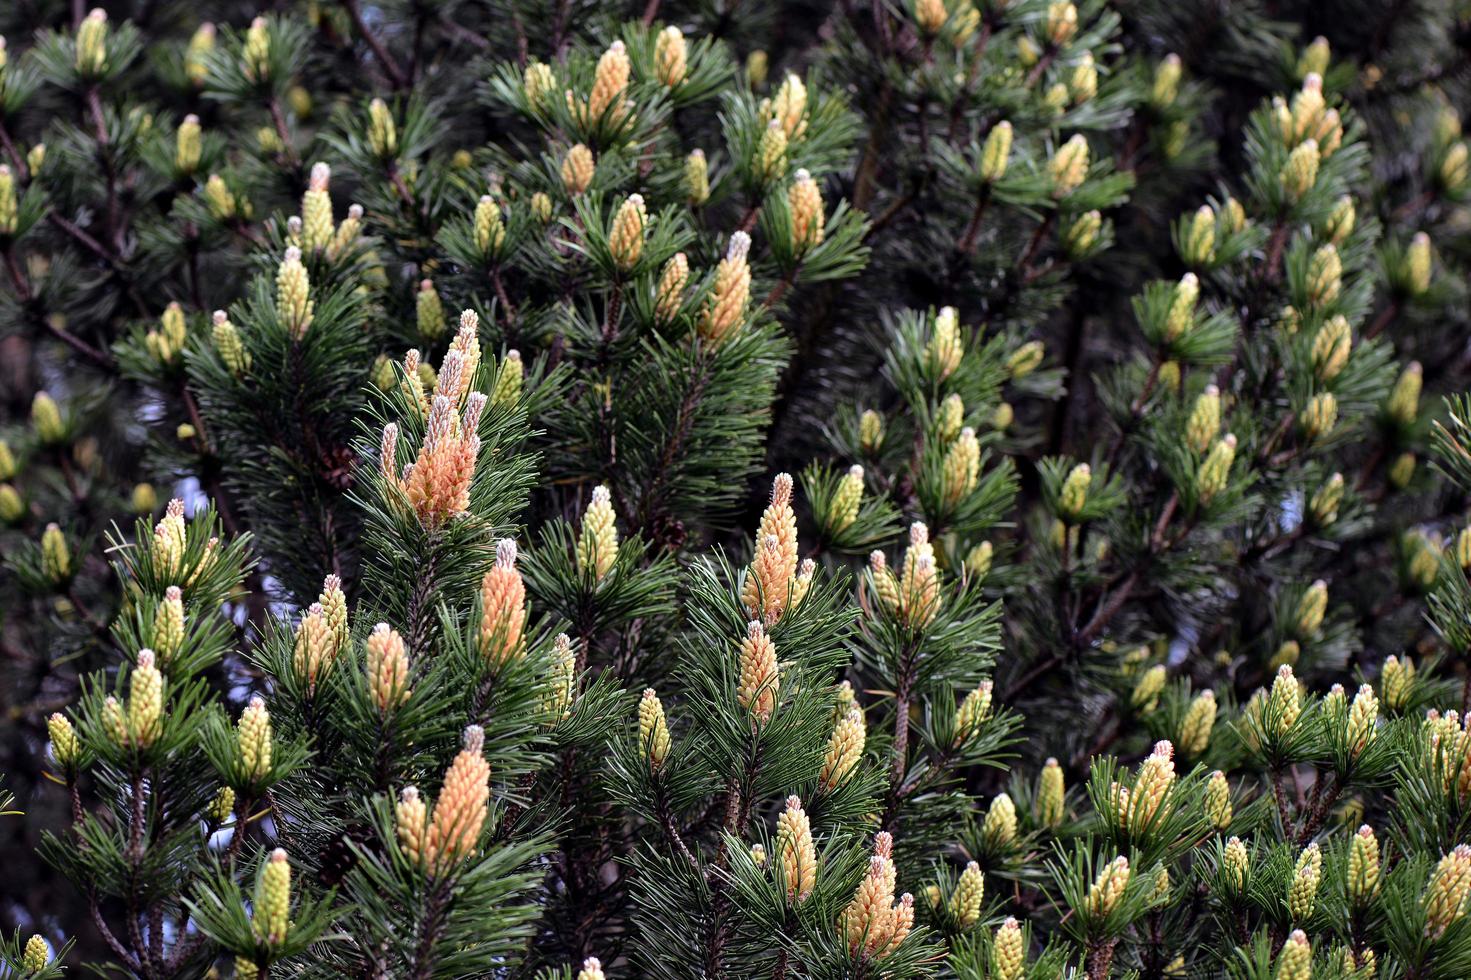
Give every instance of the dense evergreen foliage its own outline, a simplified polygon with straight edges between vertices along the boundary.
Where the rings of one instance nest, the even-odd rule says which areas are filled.
[[[0,15],[0,814],[0,976],[501,978],[1373,978],[1471,977],[1471,309],[1471,159],[1460,121],[1471,100],[1471,8],[1444,0],[1290,2],[978,0],[601,4],[582,0],[121,0],[93,10],[55,0],[12,0]]]

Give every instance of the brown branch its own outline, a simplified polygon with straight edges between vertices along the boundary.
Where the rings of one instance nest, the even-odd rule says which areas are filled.
[[[343,0],[343,4],[353,22],[355,29],[372,51],[396,89],[403,89],[408,87],[410,80],[383,44],[369,28],[362,14],[359,0]]]

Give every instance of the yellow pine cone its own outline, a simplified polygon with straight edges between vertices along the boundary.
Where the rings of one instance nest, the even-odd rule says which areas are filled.
[[[1423,232],[1418,232],[1412,239],[1406,253],[1404,265],[1404,284],[1407,292],[1412,296],[1420,296],[1428,290],[1431,280],[1433,260],[1429,236]]]
[[[617,211],[609,236],[609,248],[618,269],[624,273],[631,272],[637,264],[642,254],[647,223],[647,216],[642,195],[634,194],[628,197]]]
[[[1167,314],[1164,337],[1165,343],[1172,343],[1193,331],[1199,292],[1199,280],[1194,274],[1187,272],[1179,281],[1175,287],[1172,301]]]
[[[285,850],[277,847],[270,855],[263,867],[258,881],[253,908],[252,923],[256,936],[269,945],[278,946],[286,940],[290,927],[291,871]]]
[[[444,394],[435,394],[429,413],[425,436],[414,463],[405,468],[401,483],[403,491],[422,526],[429,530],[437,529],[468,510],[480,441],[477,432],[480,417],[487,399],[481,392],[474,392],[468,397],[462,419],[455,407],[456,399]],[[447,355],[439,377],[439,387],[452,392],[460,391],[463,358],[452,349]]]
[[[328,248],[332,242],[335,232],[329,188],[330,178],[330,168],[326,163],[318,162],[311,169],[308,190],[304,193],[301,207],[302,229],[302,245],[308,252],[320,252]]]
[[[1342,262],[1336,247],[1330,243],[1322,246],[1315,251],[1309,262],[1306,282],[1309,301],[1315,305],[1326,305],[1337,299],[1341,292],[1342,280]]]
[[[595,581],[601,581],[616,561],[619,547],[615,513],[612,506],[610,492],[606,486],[594,487],[590,503],[584,513],[581,531],[576,550],[579,570],[586,574],[591,574]]]
[[[278,268],[276,303],[278,316],[292,337],[298,340],[305,336],[313,317],[313,302],[310,295],[310,279],[301,259],[301,250],[295,246],[287,247],[283,260]]]
[[[742,592],[742,599],[748,615],[755,619],[763,619],[769,625],[774,624],[788,606],[794,579],[798,571],[798,550],[796,518],[792,505],[793,479],[788,473],[780,473],[774,478],[770,500],[761,517],[756,536],[756,553],[749,568]]]
[[[1425,917],[1425,935],[1433,941],[1439,939],[1449,927],[1465,915],[1467,894],[1471,891],[1471,847],[1461,844],[1441,859],[1431,876],[1422,899]]]
[[[425,279],[420,282],[416,297],[416,325],[419,338],[427,344],[431,344],[445,334],[446,324],[442,302],[431,280]]]
[[[956,721],[956,728],[953,746],[957,749],[975,735],[983,723],[990,717],[992,705],[993,681],[987,680],[981,682],[977,687],[968,693],[957,710]]]
[[[231,816],[234,812],[236,797],[234,790],[228,786],[222,786],[216,793],[209,806],[207,813],[210,820],[217,825],[223,825]]]
[[[494,196],[487,194],[479,198],[473,216],[473,229],[476,248],[483,258],[489,259],[498,258],[506,237],[506,231],[501,208]],[[576,194],[586,189],[586,182],[580,189],[572,190],[572,182],[567,179],[568,166],[573,160],[574,147],[563,166],[563,178],[572,193]],[[592,177],[590,168],[587,175],[587,182]]]
[[[1047,758],[1039,776],[1035,800],[1036,816],[1039,824],[1049,828],[1057,828],[1065,819],[1065,781],[1064,774],[1056,758]]]
[[[772,119],[763,133],[757,148],[757,171],[767,181],[772,181],[784,175],[788,164],[787,153],[789,139],[779,120]]]
[[[549,97],[556,88],[556,80],[552,69],[544,63],[533,60],[527,66],[523,74],[523,91],[528,103],[534,110],[541,111],[547,107]]]
[[[1244,842],[1238,837],[1232,836],[1224,848],[1222,872],[1226,882],[1233,894],[1241,894],[1245,887],[1250,871],[1250,858]]]
[[[180,651],[184,639],[185,625],[182,592],[178,586],[169,586],[165,593],[165,597],[156,609],[152,625],[151,640],[153,648],[162,663],[166,664]]]
[[[577,675],[577,660],[570,637],[563,633],[555,637],[548,692],[543,705],[550,716],[552,725],[570,715]]]
[[[994,548],[990,541],[981,541],[969,550],[964,561],[967,572],[979,580],[984,580],[992,567]]]
[[[890,612],[897,612],[899,605],[898,581],[887,566],[887,560],[881,551],[876,550],[870,553],[869,566],[869,579],[874,595],[883,609]]]
[[[43,937],[38,934],[34,934],[27,941],[23,953],[21,968],[24,973],[35,974],[44,970],[50,961],[49,949]]]
[[[1049,43],[1056,47],[1064,46],[1075,34],[1077,29],[1078,13],[1075,6],[1065,0],[1054,0],[1048,8],[1045,26],[1045,33]]]
[[[109,740],[115,745],[122,747],[128,747],[130,740],[130,736],[122,705],[115,696],[108,696],[105,700],[102,708],[101,725]]]
[[[1405,426],[1413,424],[1417,417],[1424,372],[1419,362],[1411,361],[1399,376],[1386,403],[1386,414],[1392,421]]]
[[[551,197],[544,192],[537,191],[531,196],[530,203],[531,212],[541,224],[548,224],[552,219],[554,207]]]
[[[405,643],[401,635],[386,623],[377,623],[366,642],[366,669],[368,677],[370,698],[377,709],[385,714],[402,705],[411,692],[409,684],[410,665]]]
[[[1285,664],[1279,667],[1271,688],[1268,705],[1276,722],[1278,735],[1283,733],[1295,723],[1301,712],[1301,684],[1295,677],[1290,665]]]
[[[849,780],[864,752],[866,740],[866,726],[863,711],[855,702],[850,702],[847,709],[836,723],[830,736],[819,778],[819,786],[823,792],[828,793]]]
[[[213,315],[211,336],[214,347],[228,370],[237,378],[241,377],[249,371],[251,364],[251,356],[244,346],[237,329],[230,321],[226,312],[218,309]]]
[[[860,447],[864,453],[871,456],[875,454],[882,448],[884,437],[884,425],[883,418],[876,411],[869,409],[862,413],[859,420],[859,439]]]
[[[47,391],[40,391],[34,396],[31,411],[31,422],[37,436],[43,444],[54,445],[64,440],[66,435],[66,428],[57,403]]]
[[[228,221],[239,216],[241,209],[240,200],[219,175],[211,174],[207,179],[203,194],[210,213],[217,221]]]
[[[964,352],[956,308],[947,306],[941,309],[936,317],[933,331],[926,346],[925,356],[928,367],[938,380],[945,380],[958,368]]]
[[[979,443],[973,427],[964,427],[956,441],[947,452],[943,467],[943,481],[946,501],[952,506],[957,505],[976,489],[978,481],[980,457]]]
[[[686,158],[683,173],[683,183],[686,200],[693,206],[697,207],[705,203],[710,195],[708,168],[708,163],[705,155],[701,149],[697,148],[690,152]]]
[[[388,159],[396,155],[398,148],[398,137],[395,123],[391,110],[381,98],[375,98],[370,102],[369,111],[368,142],[373,153],[383,159]]]
[[[676,88],[682,83],[687,73],[687,46],[685,38],[677,26],[668,26],[659,33],[655,45],[654,59],[656,76],[662,85],[672,89]]]
[[[759,727],[770,719],[778,702],[779,690],[779,672],[775,646],[759,621],[752,621],[748,626],[747,634],[739,646],[739,677],[737,693],[738,703],[752,715],[753,725]]]
[[[100,8],[93,8],[81,22],[77,28],[75,38],[75,68],[78,74],[84,78],[90,79],[101,75],[107,67],[107,50],[108,20],[106,12]]]
[[[1025,972],[1025,938],[1019,923],[1014,917],[1008,917],[997,929],[993,940],[990,957],[990,971],[994,980],[1021,980]]]
[[[47,721],[47,730],[52,749],[53,758],[64,769],[70,769],[78,759],[80,752],[80,741],[73,726],[67,717],[58,712],[50,715]]]
[[[293,667],[298,680],[304,685],[309,696],[314,694],[318,683],[326,677],[334,663],[337,652],[337,642],[321,603],[313,603],[298,624],[295,635],[293,658]]]
[[[1210,383],[1197,398],[1188,417],[1186,427],[1186,443],[1196,454],[1204,454],[1209,448],[1219,432],[1221,423],[1221,399],[1218,387]]]
[[[585,192],[593,180],[596,165],[592,153],[584,144],[579,143],[569,148],[561,166],[561,176],[564,187],[571,196],[577,196]]]
[[[645,754],[653,770],[659,770],[669,753],[671,741],[667,726],[664,709],[654,689],[646,688],[643,693],[638,708],[639,743],[641,751]]]
[[[831,502],[829,522],[830,529],[834,532],[840,532],[851,526],[857,518],[860,510],[864,488],[864,471],[862,466],[853,465],[840,480]]]
[[[489,399],[491,405],[498,408],[504,408],[512,406],[519,402],[522,392],[524,380],[524,364],[519,351],[513,349],[507,351],[497,372],[493,389]]]
[[[403,789],[395,808],[395,831],[400,850],[415,867],[423,867],[428,819],[428,807],[416,788],[412,786]]]
[[[1317,890],[1321,879],[1322,861],[1321,851],[1318,844],[1312,843],[1303,850],[1297,861],[1293,878],[1289,886],[1288,903],[1289,912],[1293,921],[1298,923],[1305,922],[1311,917],[1315,906]]]
[[[424,856],[426,868],[433,874],[445,874],[474,851],[487,816],[490,767],[483,755],[484,734],[479,725],[472,725],[465,728],[462,750],[455,758],[446,772],[442,790],[435,804],[425,838]]]
[[[947,444],[955,439],[959,434],[964,422],[965,410],[963,399],[957,394],[951,393],[941,402],[935,421],[935,435],[940,443]]]
[[[17,490],[11,484],[0,484],[0,522],[11,524],[18,523],[25,514],[27,509],[25,502]]]
[[[967,929],[979,922],[984,892],[984,877],[979,866],[975,861],[970,861],[963,871],[949,900],[948,909],[950,916],[963,929]]]
[[[1337,422],[1338,408],[1335,396],[1330,392],[1320,392],[1310,398],[1302,413],[1301,427],[1305,436],[1310,440],[1321,438],[1332,432]]]
[[[816,852],[809,819],[798,796],[788,796],[783,812],[778,816],[775,844],[789,903],[799,904],[806,900],[815,887],[817,864]]]
[[[902,942],[912,924],[913,896],[905,895],[897,906],[893,904],[896,872],[892,860],[892,839],[887,832],[881,832],[876,838],[868,874],[860,884],[850,902],[840,915],[838,924],[841,933],[848,943],[851,955],[861,952],[870,959],[882,959]]]
[[[1127,857],[1119,856],[1099,871],[1085,898],[1085,908],[1089,915],[1098,918],[1105,918],[1111,914],[1121,901],[1130,879],[1130,867]]]
[[[981,175],[986,184],[993,184],[1003,178],[1006,172],[1013,139],[1013,129],[1010,121],[1002,120],[995,125],[988,134],[982,150]]]
[[[1228,433],[1223,437],[1216,441],[1196,472],[1196,497],[1202,505],[1207,505],[1228,486],[1231,469],[1234,463],[1237,441],[1234,434]]]
[[[1366,823],[1357,830],[1350,842],[1347,876],[1347,891],[1351,902],[1357,908],[1363,908],[1378,895],[1382,884],[1379,845],[1372,829]]]
[[[1312,948],[1303,930],[1294,930],[1283,945],[1278,957],[1274,980],[1311,980],[1312,968]]]
[[[601,56],[597,64],[593,86],[588,98],[588,124],[595,125],[612,109],[622,110],[626,90],[628,86],[631,66],[623,41],[615,40]]]
[[[527,614],[526,590],[522,576],[516,567],[517,549],[514,539],[504,538],[497,543],[495,565],[484,576],[481,586],[481,615],[478,632],[480,653],[493,665],[499,667],[522,655],[524,630]]]
[[[1316,183],[1321,156],[1317,141],[1313,139],[1307,139],[1294,148],[1279,174],[1279,184],[1290,202],[1298,201],[1311,190]]]
[[[713,346],[720,346],[744,325],[750,293],[751,275],[747,260],[751,239],[745,232],[737,231],[731,237],[726,256],[718,266],[708,305],[702,315],[699,325],[699,335]]]
[[[1090,161],[1090,151],[1088,143],[1082,135],[1074,135],[1063,146],[1056,150],[1048,162],[1047,167],[1052,183],[1052,195],[1055,200],[1067,197],[1081,185],[1086,178]]]
[[[590,957],[585,959],[577,975],[575,980],[607,980],[599,959],[595,957]]]
[[[15,477],[19,471],[19,467],[12,450],[8,443],[0,438],[0,480],[9,480]]]
[[[1191,217],[1181,243],[1181,256],[1186,264],[1193,267],[1208,265],[1214,259],[1216,244],[1216,215],[1208,205],[1201,205]]]
[[[40,568],[47,581],[54,585],[60,585],[72,576],[72,563],[68,544],[64,534],[56,523],[49,523],[43,532],[40,543],[41,553]]]
[[[1330,242],[1336,245],[1341,245],[1353,231],[1356,223],[1356,211],[1353,199],[1348,195],[1343,195],[1338,199],[1324,227],[1324,231]]]
[[[1144,714],[1154,711],[1158,704],[1159,697],[1167,681],[1167,668],[1161,664],[1156,664],[1141,673],[1131,693],[1130,703],[1133,708]]]
[[[822,243],[825,232],[825,208],[819,186],[806,169],[799,169],[787,194],[788,204],[791,217],[792,251],[799,256]]]
[[[1222,770],[1215,770],[1208,779],[1204,806],[1208,820],[1218,830],[1223,830],[1230,825],[1233,815],[1229,784]]]
[[[1165,739],[1156,743],[1150,756],[1142,762],[1129,798],[1128,826],[1136,836],[1142,836],[1166,817],[1170,810],[1169,798],[1175,779],[1172,744]]]
[[[217,32],[214,23],[206,22],[199,26],[191,37],[186,50],[185,61],[185,69],[190,82],[197,88],[202,87],[208,76],[207,56],[214,50]]]
[[[155,742],[161,733],[164,698],[164,680],[155,663],[155,655],[152,650],[144,649],[137,654],[136,665],[129,678],[130,685],[127,703],[127,725],[132,744],[141,748],[147,748]]]
[[[992,799],[983,822],[982,833],[989,848],[1000,850],[1008,849],[1014,842],[1017,832],[1017,818],[1014,804],[1009,795],[1003,792],[998,794]]]
[[[937,35],[943,27],[948,16],[943,0],[914,0],[914,19],[922,34],[929,37]]]
[[[1352,335],[1347,319],[1340,314],[1332,317],[1320,327],[1314,337],[1311,352],[1315,374],[1319,381],[1326,383],[1339,375],[1347,364],[1352,350]]]
[[[270,718],[263,699],[258,695],[253,695],[240,717],[237,727],[237,749],[242,773],[248,781],[257,781],[270,774],[272,762],[272,730]]]
[[[790,140],[802,139],[807,129],[806,113],[808,102],[807,89],[799,76],[788,73],[769,107],[770,118],[779,124],[785,137]]]
[[[665,324],[672,322],[682,306],[684,293],[689,281],[690,273],[688,259],[684,252],[678,252],[667,261],[661,272],[656,291],[655,316],[658,323]]]
[[[185,116],[176,134],[175,167],[181,174],[192,175],[198,167],[202,150],[202,131],[198,116],[192,113]]]
[[[1328,599],[1327,587],[1325,582],[1319,578],[1301,596],[1297,605],[1293,627],[1298,639],[1307,640],[1316,635],[1325,616]]]

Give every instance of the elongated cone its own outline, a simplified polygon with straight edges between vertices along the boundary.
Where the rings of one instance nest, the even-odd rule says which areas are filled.
[[[1127,887],[1131,874],[1128,858],[1119,856],[1100,870],[1085,899],[1085,907],[1090,915],[1099,918],[1104,918],[1110,915],[1121,900]]]
[[[599,959],[595,957],[589,957],[584,960],[582,966],[577,975],[576,980],[607,980]]]
[[[857,518],[860,510],[864,488],[864,468],[859,465],[853,465],[839,482],[831,503],[829,514],[829,525],[832,532],[840,532],[851,526]]]
[[[866,740],[866,726],[862,709],[856,703],[850,703],[848,708],[836,723],[830,736],[819,778],[819,787],[825,792],[830,792],[850,778],[864,751]]]
[[[1311,843],[1301,853],[1296,864],[1293,877],[1289,887],[1288,908],[1294,922],[1305,922],[1311,917],[1315,907],[1318,887],[1321,880],[1322,868],[1321,849],[1317,843]]]
[[[992,703],[993,681],[985,680],[965,696],[957,712],[954,747],[959,747],[970,739],[990,716]]]
[[[444,874],[473,852],[487,815],[490,768],[483,755],[484,734],[480,726],[472,725],[465,729],[462,750],[452,762],[446,773],[442,790],[433,810],[433,814],[425,838],[425,861],[431,872]]]
[[[1025,938],[1019,923],[1014,917],[1008,917],[996,931],[993,941],[990,958],[991,975],[997,980],[1021,980],[1025,972]]]
[[[1205,453],[1219,433],[1221,422],[1221,400],[1219,388],[1213,384],[1209,384],[1197,398],[1188,417],[1186,427],[1186,443],[1197,454]]]
[[[1229,783],[1221,770],[1216,770],[1208,777],[1205,804],[1206,816],[1217,830],[1224,830],[1230,825],[1233,814]]]
[[[1350,900],[1356,908],[1364,908],[1378,896],[1382,884],[1379,845],[1372,829],[1366,823],[1357,830],[1350,843],[1347,878],[1347,890]]]
[[[651,688],[645,688],[638,707],[639,741],[641,751],[646,755],[652,769],[657,770],[661,768],[669,753],[671,741],[667,726],[664,709],[655,691]]]
[[[30,937],[25,945],[21,965],[23,972],[29,974],[37,974],[45,969],[50,960],[49,948],[41,935],[35,934]]]
[[[411,786],[403,789],[395,808],[395,830],[400,849],[413,865],[423,867],[428,823],[428,807],[416,788]]]
[[[582,527],[576,550],[579,569],[586,573],[591,573],[595,581],[599,581],[606,575],[616,561],[618,553],[618,534],[609,490],[605,485],[594,488],[589,506],[584,513]]]
[[[1467,894],[1471,891],[1471,847],[1461,844],[1441,859],[1431,876],[1422,898],[1425,920],[1425,935],[1432,940],[1438,940],[1448,928],[1466,914]]]
[[[1225,846],[1222,871],[1228,886],[1234,894],[1240,894],[1244,889],[1249,876],[1250,866],[1249,854],[1243,841],[1238,837],[1232,836]]]
[[[253,782],[261,780],[270,773],[272,764],[272,729],[270,717],[263,699],[258,695],[253,695],[240,717],[237,727],[237,749],[242,773],[248,781]]]
[[[387,713],[402,705],[411,693],[409,683],[409,660],[405,643],[401,635],[386,623],[377,623],[366,642],[366,668],[371,699],[379,711]]]
[[[798,571],[798,548],[796,518],[792,504],[793,480],[789,474],[779,473],[774,480],[769,504],[764,511],[757,532],[756,541],[757,547],[742,590],[742,599],[748,614],[754,619],[763,619],[767,625],[774,625],[788,605],[793,581]]]
[[[1208,747],[1217,711],[1216,699],[1213,690],[1207,689],[1193,699],[1183,718],[1177,744],[1182,753],[1188,756],[1198,756]]]
[[[769,720],[778,702],[779,673],[775,646],[759,621],[751,621],[747,634],[739,646],[739,683],[736,700],[752,715],[753,725],[758,727]]]
[[[989,847],[997,849],[1007,849],[1014,843],[1017,833],[1017,819],[1015,806],[1009,794],[1003,792],[998,794],[992,799],[983,822],[982,833]]]
[[[571,147],[564,158],[560,171],[564,187],[570,195],[577,196],[585,192],[590,185],[595,173],[595,163],[592,153],[584,144],[578,143]]]
[[[521,574],[516,567],[517,549],[513,539],[503,538],[497,544],[495,566],[483,577],[481,589],[481,616],[479,628],[480,651],[487,661],[498,667],[522,655],[524,629],[527,613],[526,590]]]
[[[799,169],[787,193],[791,224],[792,238],[791,245],[793,253],[800,256],[823,242],[825,231],[825,208],[819,186],[806,169]]]
[[[961,928],[968,929],[979,921],[984,893],[984,877],[978,864],[972,860],[967,865],[959,878],[949,901],[948,910],[951,916]]]
[[[785,808],[777,819],[776,848],[789,901],[799,905],[808,898],[816,885],[817,859],[809,819],[796,795],[787,797]]]
[[[661,83],[670,88],[676,88],[684,81],[687,71],[687,46],[685,38],[679,28],[671,25],[663,29],[658,35],[655,46],[655,59],[656,76]]]
[[[164,696],[164,678],[156,666],[154,650],[144,649],[137,654],[136,665],[129,678],[129,695],[127,703],[127,723],[133,744],[141,748],[147,748],[155,743],[162,731]]]
[[[631,64],[623,42],[615,39],[599,59],[596,69],[593,86],[588,98],[588,123],[595,124],[616,107],[621,112],[629,80]]]
[[[323,162],[314,163],[311,170],[308,189],[303,195],[301,207],[302,229],[302,247],[309,252],[321,252],[329,246],[334,236],[334,225],[329,187],[331,174],[329,165]]]
[[[744,232],[738,231],[732,235],[725,259],[718,265],[708,305],[702,316],[699,326],[700,335],[713,345],[718,346],[730,338],[744,323],[749,299],[751,276],[747,260],[751,237]]]
[[[647,215],[642,195],[633,194],[626,199],[616,212],[609,236],[609,248],[618,269],[624,273],[631,272],[637,264],[642,254],[647,224]]]
[[[263,941],[276,947],[286,940],[290,927],[291,871],[285,850],[277,847],[272,853],[262,869],[256,890],[252,922],[255,933]]]
[[[1064,774],[1056,758],[1048,758],[1039,776],[1038,785],[1035,801],[1037,820],[1044,827],[1055,828],[1061,824],[1065,816],[1065,783]]]
[[[78,759],[80,752],[80,741],[73,726],[67,717],[58,712],[51,715],[47,721],[47,729],[52,749],[53,759],[64,769],[71,769]]]
[[[689,282],[690,272],[687,256],[682,252],[678,252],[667,261],[661,273],[656,293],[655,316],[660,323],[665,324],[672,322],[682,306],[685,290]]]
[[[1166,817],[1170,809],[1170,796],[1175,780],[1175,773],[1173,761],[1173,745],[1166,739],[1156,743],[1150,756],[1141,764],[1130,800],[1129,825],[1136,836],[1142,836]]]
[[[1276,971],[1274,976],[1275,980],[1311,980],[1312,970],[1312,948],[1303,930],[1294,930],[1284,944],[1278,958]]]

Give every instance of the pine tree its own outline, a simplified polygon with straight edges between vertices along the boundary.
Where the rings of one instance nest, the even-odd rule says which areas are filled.
[[[0,10],[0,392],[0,641],[9,715],[0,824],[17,886],[0,947],[6,975],[381,977],[1241,978],[1458,977],[1471,973],[1471,667],[1470,401],[1466,395],[1466,11],[1439,4],[1109,4],[1102,0],[916,0],[900,4],[374,4],[170,2],[72,10],[44,1]]]

